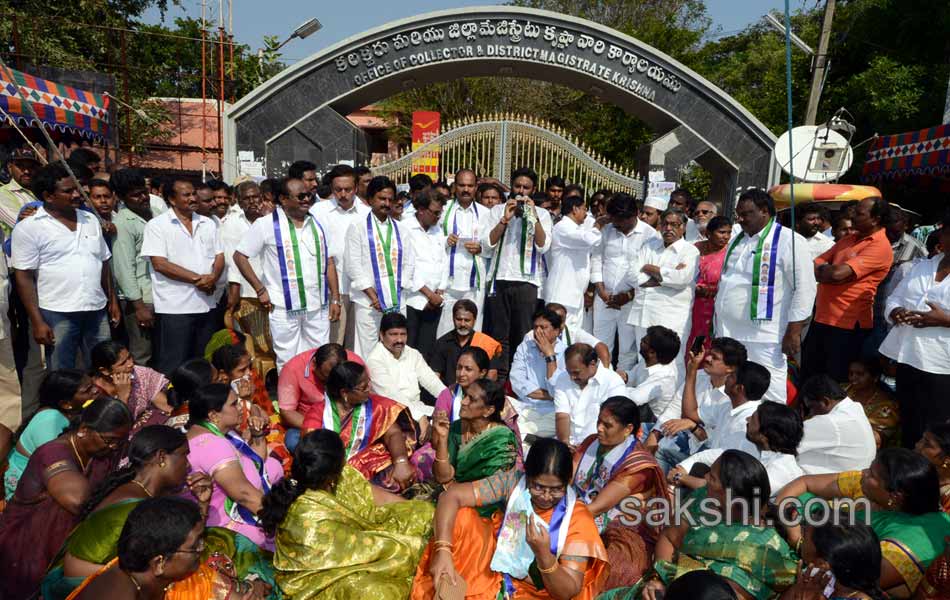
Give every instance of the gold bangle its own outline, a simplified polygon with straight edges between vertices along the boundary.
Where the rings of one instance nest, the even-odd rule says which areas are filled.
[[[439,462],[446,463],[450,462],[449,459],[442,459],[436,456],[434,459],[435,462]]]
[[[554,572],[558,569],[560,565],[556,559],[554,564],[548,568],[542,568],[538,563],[538,568],[541,574],[550,574]]]
[[[452,549],[451,547],[443,546],[439,546],[434,549],[435,552],[442,551],[447,551],[451,553],[452,553]]]
[[[443,540],[437,540],[433,542],[433,543],[436,548],[441,547],[446,547],[451,548],[453,545],[453,543],[449,541]]]
[[[408,463],[408,458],[404,457],[400,457],[394,460],[394,464]]]

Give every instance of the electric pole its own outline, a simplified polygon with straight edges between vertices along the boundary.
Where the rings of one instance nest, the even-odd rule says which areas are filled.
[[[812,82],[806,112],[805,125],[815,125],[818,107],[824,81],[827,71],[828,59],[828,50],[835,7],[835,0],[826,0],[822,28],[812,76]]]

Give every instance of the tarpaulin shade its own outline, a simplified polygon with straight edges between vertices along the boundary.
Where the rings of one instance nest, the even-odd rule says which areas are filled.
[[[934,127],[906,133],[879,137],[871,142],[862,173],[862,180],[866,181],[922,175],[950,176],[950,123]]]
[[[53,131],[69,131],[91,139],[101,139],[108,136],[109,126],[109,97],[60,84],[33,76],[10,68],[0,68],[0,107],[22,126],[30,127],[39,125],[33,119],[17,92],[17,87],[32,106],[42,125]]]

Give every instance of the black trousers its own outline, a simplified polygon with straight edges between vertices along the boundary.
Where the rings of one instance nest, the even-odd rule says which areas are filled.
[[[156,314],[156,325],[152,337],[153,345],[151,367],[164,374],[168,375],[183,363],[190,359],[204,356],[204,350],[216,330],[214,310],[205,313],[187,314]]]
[[[812,321],[802,351],[802,368],[801,379],[802,383],[814,375],[827,374],[838,382],[846,382],[848,378],[848,369],[851,362],[861,358],[864,341],[871,334],[872,329],[845,329]]]
[[[502,360],[500,361],[504,368],[504,373],[499,373],[499,380],[503,381],[502,374],[506,378],[513,356],[513,351],[521,342],[525,334],[532,329],[532,318],[537,308],[538,288],[533,284],[525,282],[496,281],[496,294],[485,299],[486,317],[490,317],[488,334],[502,345]]]
[[[408,336],[407,345],[418,350],[428,363],[435,349],[437,329],[442,313],[441,309],[435,310],[420,310],[407,306]]]
[[[905,364],[898,364],[896,375],[896,395],[900,411],[902,445],[906,448],[913,449],[915,444],[922,436],[928,425],[946,422],[950,417],[950,375],[929,373]]]

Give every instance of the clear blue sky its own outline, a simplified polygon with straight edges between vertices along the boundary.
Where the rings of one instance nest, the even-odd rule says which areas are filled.
[[[357,33],[391,21],[432,11],[464,6],[477,6],[500,3],[489,0],[473,1],[461,0],[335,0],[327,2],[319,0],[233,0],[235,38],[255,50],[261,47],[264,35],[286,36],[301,23],[311,17],[317,17],[324,25],[323,29],[305,40],[294,40],[283,49],[285,62],[291,63]],[[785,0],[706,0],[708,12],[713,21],[713,27],[721,34],[734,33],[757,20],[770,9],[783,9]],[[201,17],[201,0],[182,0],[183,7],[172,7],[165,16],[167,20],[183,15]],[[206,0],[209,8],[209,18],[217,19],[219,0]],[[790,0],[792,11],[799,10],[804,2],[811,7],[816,0]],[[150,11],[146,17],[149,22],[156,22],[160,19],[157,11]],[[222,0],[227,13],[227,0]]]

